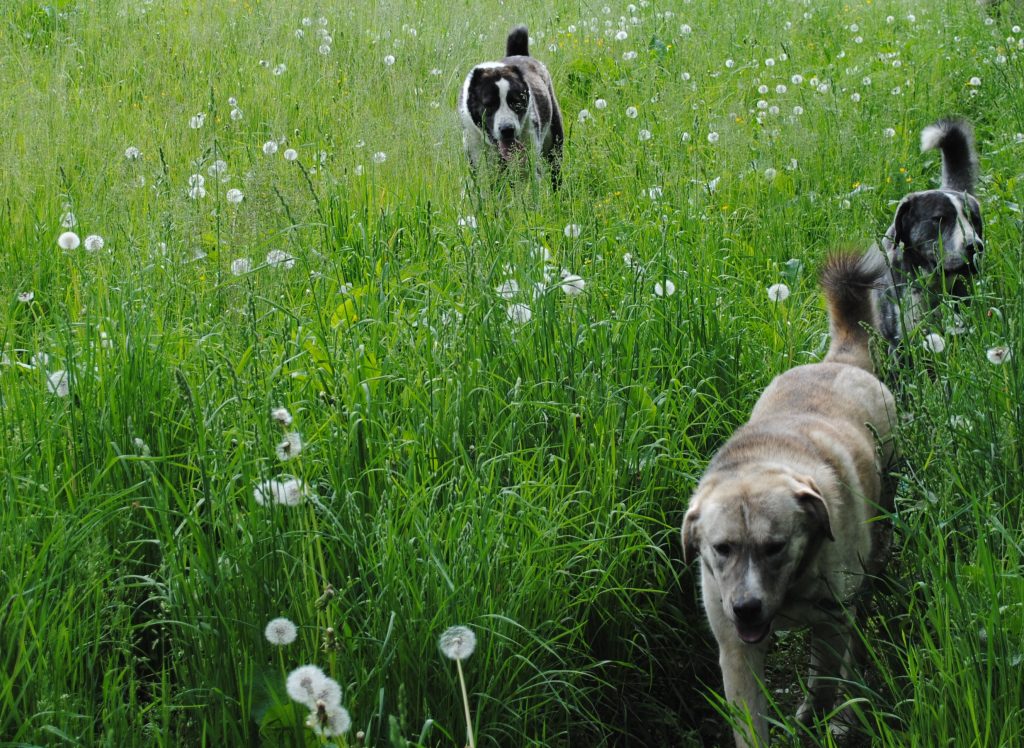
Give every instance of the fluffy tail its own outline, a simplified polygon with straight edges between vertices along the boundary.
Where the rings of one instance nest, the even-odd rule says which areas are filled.
[[[831,341],[825,361],[854,365],[873,373],[873,365],[869,350],[869,334],[864,325],[877,326],[877,321],[873,290],[877,287],[885,270],[884,256],[879,252],[862,254],[847,252],[830,255],[821,271],[820,282],[828,303]]]
[[[529,56],[529,39],[528,30],[525,25],[521,25],[514,28],[508,35],[506,47],[506,56]]]
[[[962,192],[973,192],[978,172],[978,159],[974,144],[973,129],[967,121],[956,119],[943,119],[925,128],[921,134],[921,148],[922,152],[937,148],[942,151],[942,188]]]

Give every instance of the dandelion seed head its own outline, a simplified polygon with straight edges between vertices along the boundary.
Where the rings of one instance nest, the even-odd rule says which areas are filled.
[[[384,64],[388,66],[393,66],[396,61],[395,55],[387,54],[384,59]]]
[[[382,151],[377,151],[372,156],[372,161],[376,164],[381,164],[385,162],[387,157],[386,153]]]
[[[80,239],[78,235],[70,230],[61,234],[58,238],[57,242],[60,247],[65,250],[74,250],[81,244]]]
[[[532,318],[532,310],[526,304],[516,303],[509,306],[506,310],[506,314],[511,321],[520,324],[527,324]]]
[[[241,276],[251,271],[251,261],[247,258],[238,258],[232,261],[230,268],[231,273],[235,276]]]
[[[942,336],[937,333],[931,333],[926,335],[923,341],[923,346],[927,351],[938,354],[943,352],[946,346],[946,344]]]
[[[296,150],[292,148],[289,148],[284,151],[283,156],[286,161],[292,162],[297,160],[298,154]]]
[[[130,161],[134,161],[140,159],[142,154],[139,148],[135,146],[129,146],[124,153],[125,158]]]
[[[27,292],[22,292],[17,295],[17,299],[19,303],[26,304],[31,303],[34,299],[34,291],[25,291]]]
[[[267,641],[272,644],[278,646],[284,646],[293,643],[297,637],[297,628],[292,621],[284,617],[278,617],[269,621],[264,630],[264,635]]]
[[[77,219],[75,215],[72,211],[68,210],[61,215],[61,226],[66,229],[74,228],[77,224]]]
[[[240,189],[232,188],[227,191],[226,196],[226,200],[233,205],[238,205],[244,200],[244,194]]]
[[[1007,361],[1011,358],[1011,349],[1007,346],[998,346],[987,349],[986,357],[989,362],[995,365],[1000,365]]]
[[[283,440],[277,444],[275,451],[277,456],[280,461],[285,462],[294,459],[299,456],[302,450],[302,442],[301,435],[297,432],[288,432],[284,436]]]
[[[671,297],[676,291],[676,287],[673,281],[669,279],[664,279],[666,280],[655,282],[654,291],[655,296],[663,298]]]
[[[274,67],[272,71],[273,75],[278,76],[282,75],[287,69],[285,63],[280,63]]]
[[[777,303],[780,303],[786,300],[790,294],[790,289],[786,284],[778,283],[768,287],[767,292],[770,301]]]
[[[70,378],[67,370],[57,370],[48,374],[47,379],[47,388],[49,393],[62,398],[67,397],[70,392]]]
[[[316,694],[324,687],[325,681],[329,680],[321,668],[314,665],[304,665],[291,671],[286,679],[286,691],[290,698],[311,708],[316,708]]]
[[[278,143],[274,140],[269,140],[263,144],[262,148],[264,155],[271,155],[275,154],[278,150]]]
[[[635,119],[638,115],[638,109],[634,106],[630,106],[626,109],[625,113],[628,118]]]
[[[318,735],[325,737],[336,737],[347,733],[351,726],[351,718],[347,710],[339,705],[328,705],[324,702],[323,706],[319,705],[308,715],[306,724]]]
[[[641,129],[638,134],[639,141],[644,142],[651,140],[653,134],[647,129]]]
[[[266,256],[266,263],[270,266],[276,268],[291,269],[295,264],[295,259],[291,254],[279,249],[269,250]]]
[[[443,655],[449,659],[462,661],[472,655],[476,646],[476,635],[471,629],[465,626],[457,625],[446,629],[439,638],[439,647]]]
[[[708,132],[707,141],[711,144],[715,144],[719,142],[720,137],[718,132]]]
[[[84,241],[84,247],[86,251],[95,252],[103,249],[105,244],[104,240],[101,236],[93,234],[86,237]]]
[[[191,117],[189,121],[189,125],[191,129],[198,129],[202,128],[205,122],[205,113],[197,113]]]
[[[580,276],[572,273],[564,272],[562,277],[561,288],[564,293],[569,296],[576,296],[582,293],[585,287],[585,280]]]

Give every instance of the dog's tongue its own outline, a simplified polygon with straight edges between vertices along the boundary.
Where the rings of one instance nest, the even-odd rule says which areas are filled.
[[[746,625],[741,625],[737,624],[737,633],[739,637],[744,643],[755,644],[761,641],[767,636],[770,631],[771,625],[771,620],[758,626]]]
[[[497,143],[500,156],[503,160],[507,161],[511,159],[513,154],[513,145],[514,141],[506,141],[500,138]]]

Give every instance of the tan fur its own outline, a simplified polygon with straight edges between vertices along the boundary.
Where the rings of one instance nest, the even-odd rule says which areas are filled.
[[[810,625],[813,639],[809,693],[797,716],[805,721],[835,707],[836,682],[849,655],[852,598],[863,582],[866,564],[873,555],[871,521],[889,502],[882,481],[894,454],[890,436],[895,417],[891,392],[873,374],[864,324],[875,320],[871,289],[884,268],[867,258],[843,253],[827,260],[821,280],[829,306],[831,347],[823,362],[796,367],[778,376],[761,395],[750,418],[714,456],[691,499],[682,528],[684,548],[701,559],[703,604],[718,644],[726,698],[732,705],[749,712],[753,732],[742,726],[733,732],[738,746],[767,745],[766,703],[762,690],[765,658],[771,631]]]

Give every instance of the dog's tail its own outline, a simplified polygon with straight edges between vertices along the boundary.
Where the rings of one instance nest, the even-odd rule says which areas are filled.
[[[520,25],[512,29],[507,38],[506,51],[506,56],[529,56],[529,36],[527,27],[524,25]]]
[[[973,192],[978,173],[978,159],[974,143],[973,129],[967,121],[959,119],[943,119],[923,129],[921,136],[921,152],[939,148],[942,154],[942,188],[962,192]]]
[[[873,291],[877,287],[886,268],[884,255],[876,250],[865,253],[845,252],[835,253],[828,257],[821,271],[820,282],[828,303],[831,341],[825,361],[854,365],[873,373],[874,369],[869,350],[869,333],[865,326],[877,327],[877,314]]]

